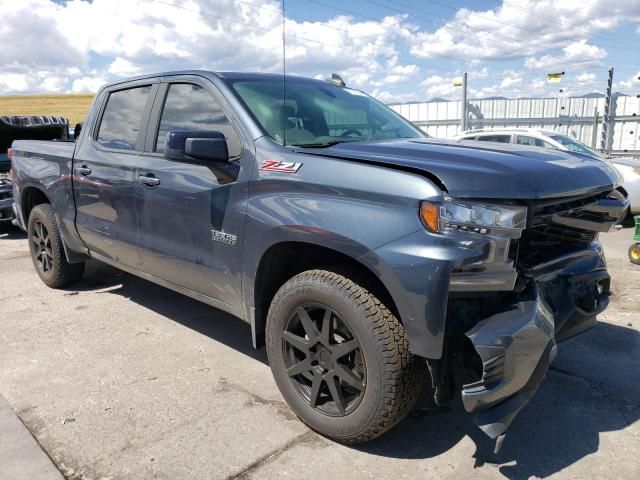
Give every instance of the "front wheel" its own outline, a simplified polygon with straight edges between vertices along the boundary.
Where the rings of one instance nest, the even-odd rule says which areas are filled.
[[[52,288],[61,288],[77,281],[82,277],[84,269],[84,263],[71,264],[67,262],[60,234],[51,205],[47,204],[39,204],[34,207],[29,216],[28,225],[28,235],[31,257],[37,272],[43,283]]]
[[[319,433],[346,443],[355,443],[371,440],[389,430],[407,414],[418,398],[425,371],[421,359],[412,355],[409,351],[404,329],[396,317],[372,294],[345,276],[330,271],[312,270],[296,275],[281,287],[272,301],[267,320],[267,351],[272,372],[283,397],[302,421]]]

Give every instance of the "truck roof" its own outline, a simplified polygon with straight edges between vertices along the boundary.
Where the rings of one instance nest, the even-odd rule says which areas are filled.
[[[147,79],[162,77],[185,75],[197,75],[210,77],[214,76],[221,79],[236,80],[259,80],[276,79],[284,77],[281,73],[249,72],[225,71],[193,70],[160,72],[133,77],[123,79],[105,84],[103,88],[126,83]],[[310,78],[292,75],[284,75],[285,79],[289,79],[299,81],[330,83],[329,81]]]

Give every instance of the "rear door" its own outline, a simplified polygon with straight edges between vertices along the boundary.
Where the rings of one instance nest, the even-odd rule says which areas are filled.
[[[142,261],[137,249],[138,233],[138,208],[142,186],[137,182],[136,167],[144,145],[148,119],[159,82],[148,81],[141,83],[133,84],[103,92],[94,107],[100,110],[88,132],[80,141],[74,157],[73,173],[74,191],[77,212],[76,223],[79,235],[92,252],[132,267],[138,268]]]
[[[140,247],[144,271],[169,282],[235,307],[241,305],[241,260],[247,193],[246,177],[253,162],[252,152],[247,151],[237,128],[233,124],[223,106],[223,100],[211,83],[198,77],[182,76],[179,81],[166,82],[161,85],[152,114],[156,124],[149,129],[145,154],[139,163],[138,174],[143,190],[139,221],[140,229]],[[210,162],[193,163],[168,159],[163,156],[167,132],[178,130],[218,131],[224,133],[231,158],[228,163]]]

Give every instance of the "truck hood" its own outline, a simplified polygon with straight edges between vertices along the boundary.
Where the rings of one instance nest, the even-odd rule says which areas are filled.
[[[618,172],[608,163],[594,158],[580,157],[560,151],[489,142],[453,142],[425,139],[401,139],[397,140],[344,143],[325,148],[301,148],[297,152],[324,156],[399,168],[435,176],[452,196],[474,198],[513,199],[536,199],[580,195],[613,188],[621,182]]]

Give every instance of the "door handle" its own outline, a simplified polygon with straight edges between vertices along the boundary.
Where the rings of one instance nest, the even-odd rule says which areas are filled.
[[[160,179],[153,176],[149,176],[153,174],[150,174],[146,175],[140,175],[138,178],[138,182],[142,184],[147,186],[154,187],[160,184]]]
[[[85,165],[82,165],[82,166],[78,168],[78,171],[81,175],[86,176],[90,175],[92,171],[90,168]]]

